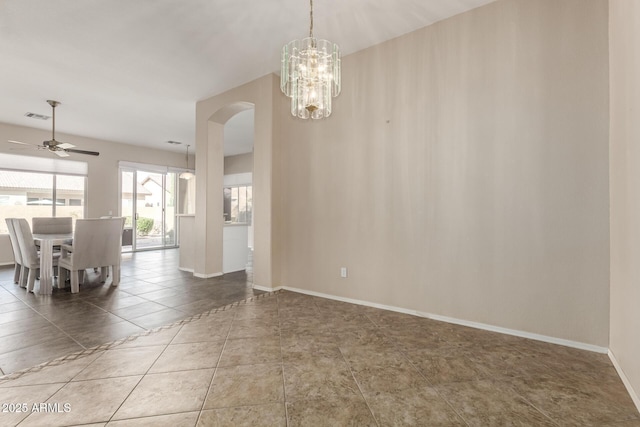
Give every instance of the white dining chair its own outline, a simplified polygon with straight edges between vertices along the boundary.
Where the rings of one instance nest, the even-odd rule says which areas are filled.
[[[14,283],[21,283],[20,279],[23,274],[23,268],[24,270],[22,259],[21,252],[14,225],[16,219],[12,218],[7,218],[5,221],[7,225],[10,239],[10,244],[11,242],[14,258],[15,267],[14,276]]]
[[[34,217],[32,220],[32,234],[67,234],[73,232],[73,226],[72,217]]]
[[[111,267],[112,286],[118,286],[120,278],[120,272],[122,240],[122,231],[124,227],[124,218],[117,217],[108,219],[80,219],[76,220],[74,235],[72,245],[62,245],[62,255],[59,261],[59,279],[62,284],[66,281],[67,273],[70,277],[72,294],[79,292],[79,286],[85,269],[92,268],[102,268],[102,281],[106,280],[106,270]]]
[[[25,218],[14,219],[14,227],[20,249],[23,264],[23,268],[20,280],[20,284],[23,288],[26,284],[27,291],[33,292],[36,278],[37,278],[40,266],[40,256],[37,250],[29,224]],[[54,254],[53,265],[57,265],[57,258]],[[25,281],[25,273],[27,276]]]

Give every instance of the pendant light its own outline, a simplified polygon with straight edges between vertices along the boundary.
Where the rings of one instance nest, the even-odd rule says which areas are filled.
[[[188,158],[189,152],[189,146],[191,145],[187,145],[186,148],[186,166],[187,170],[183,172],[180,173],[179,178],[182,179],[189,180],[195,177],[195,175],[189,170],[189,156]]]
[[[283,47],[281,63],[281,89],[284,94],[291,98],[291,114],[302,119],[321,119],[331,116],[331,101],[332,97],[338,96],[341,90],[341,67],[340,50],[337,44],[313,37],[313,0],[310,0],[310,29],[308,38],[292,41]]]

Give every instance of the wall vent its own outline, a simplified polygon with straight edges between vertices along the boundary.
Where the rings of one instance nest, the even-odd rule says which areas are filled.
[[[50,116],[39,114],[28,112],[24,114],[24,116],[40,120],[47,120],[51,118],[51,116]]]
[[[174,145],[181,145],[182,143],[183,142],[168,140],[170,141],[166,141],[166,143]]]

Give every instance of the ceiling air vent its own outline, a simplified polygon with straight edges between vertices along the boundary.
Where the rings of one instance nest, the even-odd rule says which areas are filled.
[[[50,116],[39,114],[28,112],[23,115],[30,118],[32,118],[42,120],[47,120],[51,118],[51,116]]]
[[[170,141],[166,141],[166,143],[174,145],[181,145],[182,143],[183,142],[168,140]]]

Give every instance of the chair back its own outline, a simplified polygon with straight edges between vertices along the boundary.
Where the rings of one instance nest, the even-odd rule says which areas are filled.
[[[76,220],[73,242],[73,247],[72,262],[74,267],[80,269],[114,265],[120,265],[122,242],[122,235],[125,219],[121,217],[105,219],[80,219]]]
[[[19,246],[23,265],[30,269],[39,266],[39,259],[37,251],[29,224],[26,219],[22,218],[14,219],[13,223]]]
[[[72,217],[32,217],[33,234],[65,234],[73,232],[73,228]]]
[[[17,220],[13,218],[6,218],[5,222],[6,221],[8,229],[10,240],[12,247],[14,258],[16,264],[22,265],[22,260],[21,251],[14,226],[14,222]]]

